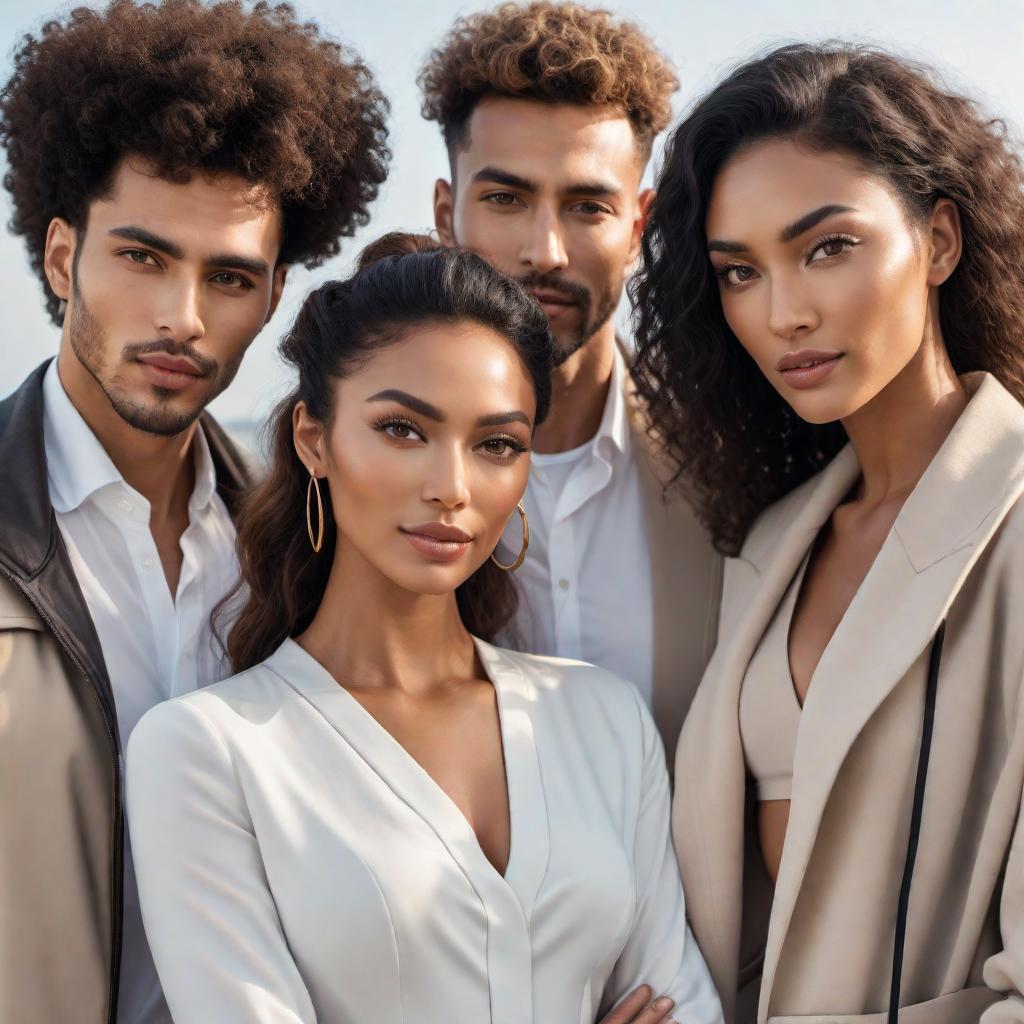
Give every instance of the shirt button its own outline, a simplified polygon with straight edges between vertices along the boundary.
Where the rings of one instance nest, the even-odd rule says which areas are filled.
[[[564,591],[569,589],[570,584],[568,580],[564,578],[558,580],[558,588]]]
[[[135,508],[132,502],[126,498],[122,498],[117,501],[117,507],[125,512],[130,512]]]
[[[144,570],[150,570],[154,568],[155,564],[155,560],[151,557],[147,557],[142,560],[141,564]]]

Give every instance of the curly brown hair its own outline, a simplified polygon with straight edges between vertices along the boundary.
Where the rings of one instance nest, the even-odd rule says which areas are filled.
[[[801,419],[770,384],[727,325],[708,256],[705,220],[714,179],[728,159],[742,148],[765,138],[790,138],[816,150],[849,152],[891,184],[911,218],[922,223],[942,197],[957,203],[964,235],[960,264],[939,291],[940,325],[955,372],[988,370],[1021,402],[1024,392],[1024,172],[1002,122],[985,117],[971,100],[943,88],[928,69],[872,48],[834,44],[785,46],[741,66],[695,105],[670,138],[642,248],[642,268],[631,284],[637,330],[638,353],[633,372],[653,421],[719,550],[735,555],[758,514],[821,469],[847,441],[841,424],[814,425]]]
[[[460,18],[440,46],[431,53],[417,79],[423,94],[422,116],[440,123],[450,153],[466,144],[468,120],[479,100],[490,95],[529,98],[555,103],[619,106],[626,112],[645,158],[649,156],[653,139],[671,120],[671,95],[680,87],[671,65],[636,24],[616,20],[610,12],[573,3],[554,3],[543,0],[529,4],[503,3],[493,10]]]
[[[280,261],[314,266],[339,252],[339,239],[368,222],[368,209],[387,173],[387,103],[365,64],[348,49],[320,35],[315,24],[299,22],[291,6],[225,0],[208,7],[199,0],[176,0],[139,4],[131,0],[115,0],[103,11],[76,7],[63,21],[49,21],[37,36],[26,35],[14,57],[14,71],[0,96],[0,141],[6,147],[9,169],[3,181],[13,200],[12,231],[25,237],[31,264],[44,286],[48,313],[59,324],[59,300],[50,289],[42,265],[48,223],[57,215],[84,230],[89,203],[105,193],[117,164],[127,153],[143,157],[163,178],[186,182],[193,170],[234,173],[264,190],[282,209],[284,230]]]

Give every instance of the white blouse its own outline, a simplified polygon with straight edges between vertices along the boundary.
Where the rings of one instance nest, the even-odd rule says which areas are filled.
[[[509,794],[512,848],[504,877],[493,868],[457,806],[391,735],[299,645],[288,639],[268,660],[243,674],[152,709],[133,732],[127,754],[127,799],[144,919],[169,1006],[178,1024],[300,1024],[591,1024],[635,986],[643,982],[676,1000],[675,1018],[688,1024],[719,1024],[723,1015],[706,966],[685,922],[683,895],[669,837],[669,795],[662,743],[635,689],[592,665],[508,652],[477,641],[479,656],[496,690]]]

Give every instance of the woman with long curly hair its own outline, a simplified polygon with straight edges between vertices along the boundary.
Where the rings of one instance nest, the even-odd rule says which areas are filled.
[[[1024,411],[1024,173],[1003,128],[921,68],[873,49],[833,45],[784,47],[740,67],[692,108],[670,140],[644,245],[644,267],[635,287],[639,328],[638,379],[669,452],[728,562],[718,645],[681,736],[672,826],[692,924],[731,1021],[895,1021],[930,1022],[1024,1021],[1024,827],[1018,825],[1024,774]]]
[[[273,465],[239,517],[239,552],[247,599],[226,641],[237,676],[146,714],[128,745],[129,814],[146,924],[171,1011],[186,1022],[510,1022],[665,1024],[674,1008],[693,1024],[721,1024],[721,1007],[687,925],[669,834],[668,772],[654,723],[637,691],[592,665],[502,651],[490,643],[514,609],[509,574],[520,565],[530,537],[522,506],[533,430],[549,407],[553,348],[544,313],[520,286],[471,253],[438,248],[423,237],[398,235],[376,242],[351,280],[326,284],[309,296],[281,350],[299,379],[272,419]],[[510,517],[524,526],[521,556],[505,562],[494,549]]]

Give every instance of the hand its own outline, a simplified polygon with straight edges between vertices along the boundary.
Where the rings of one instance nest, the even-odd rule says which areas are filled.
[[[601,1024],[676,1024],[668,1017],[675,1005],[668,997],[660,997],[651,1002],[653,993],[649,986],[641,985],[630,993],[612,1012],[602,1019]]]

